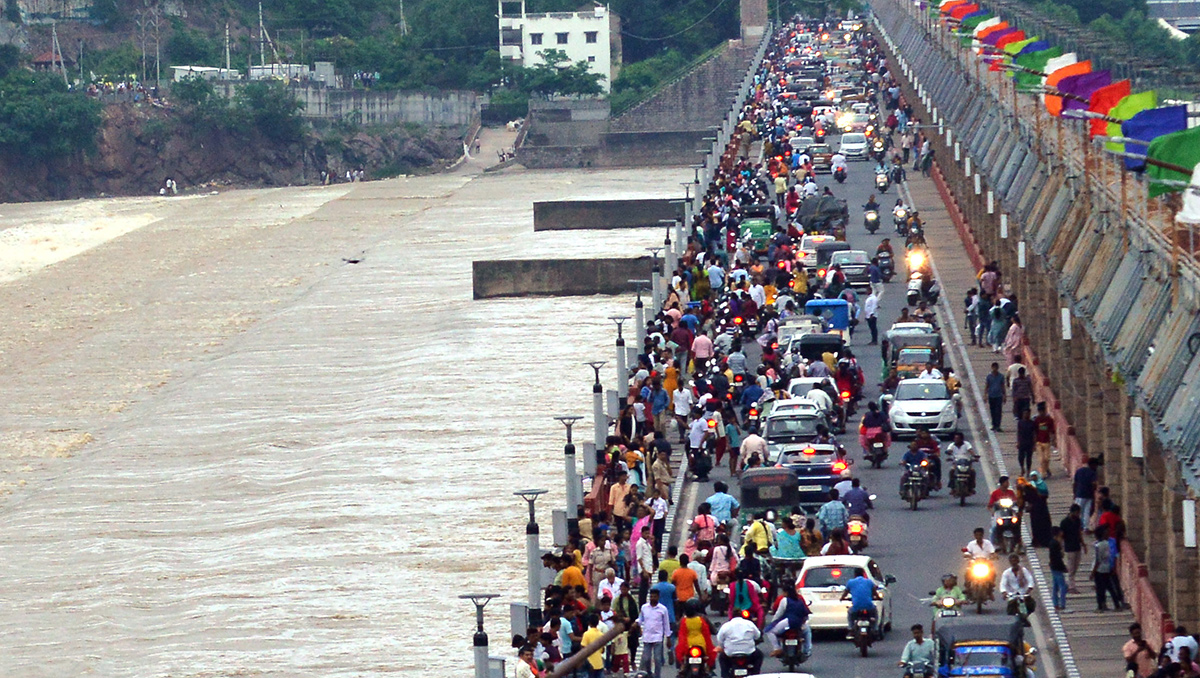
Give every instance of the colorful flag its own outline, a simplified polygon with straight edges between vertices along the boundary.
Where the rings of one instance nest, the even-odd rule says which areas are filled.
[[[972,13],[980,10],[980,6],[970,2],[955,6],[949,13],[950,17],[961,20],[964,17]]]
[[[1059,69],[1047,75],[1046,87],[1059,89],[1060,83],[1071,77],[1091,73],[1091,60],[1075,63]],[[1045,98],[1045,104],[1048,111],[1055,116],[1060,116],[1064,108],[1064,98],[1060,96],[1047,94]]]
[[[1023,30],[1017,29],[1012,32],[1005,35],[996,41],[995,46],[998,48],[1003,50],[1008,44],[1025,40],[1026,36]]]
[[[1013,27],[1007,26],[1004,28],[990,32],[985,36],[980,38],[982,43],[990,46],[997,47],[1000,40],[1014,33],[1019,32],[1019,30]]]
[[[1187,129],[1188,113],[1186,105],[1177,105],[1144,110],[1137,113],[1120,125],[1121,136],[1148,142],[1158,137]],[[1139,171],[1145,167],[1144,160],[1126,157],[1125,162],[1127,169]],[[1148,146],[1139,144],[1125,144],[1126,151],[1144,155]]]
[[[1122,99],[1131,94],[1131,85],[1129,80],[1122,80],[1100,88],[1091,94],[1088,111],[1101,114],[1106,114]],[[1107,122],[1100,119],[1090,119],[1091,126],[1090,136],[1104,135],[1107,131]]]
[[[1149,158],[1184,168],[1195,168],[1200,162],[1200,126],[1182,131],[1157,137],[1150,144],[1146,153]],[[1148,162],[1145,175],[1153,179],[1162,179],[1182,181],[1190,181],[1192,173],[1181,173],[1177,171],[1160,167]],[[1149,187],[1149,197],[1155,197],[1164,193],[1181,191],[1179,187],[1151,183]]]
[[[1010,28],[1007,22],[1001,20],[996,23],[985,27],[982,25],[976,29],[976,39],[982,42],[989,36],[995,34],[1000,33]]]
[[[1059,91],[1072,94],[1085,100],[1081,101],[1070,98],[1063,98],[1063,110],[1088,110],[1091,94],[1097,90],[1111,83],[1111,73],[1107,70],[1103,70],[1066,77],[1060,80],[1058,84]]]
[[[976,25],[973,31],[973,35],[977,38],[980,38],[984,32],[1003,23],[1001,18],[993,16],[988,18]]]
[[[1058,47],[1052,47],[1041,51],[1024,54],[1016,58],[1016,64],[1026,69],[1015,73],[1015,79],[1017,87],[1027,90],[1040,87],[1045,67],[1049,60],[1061,56],[1062,50]]]
[[[1023,55],[1050,49],[1050,45],[1047,41],[1035,39],[1035,40],[1027,44],[1018,52],[1016,56],[1021,56]]]
[[[1054,72],[1077,61],[1077,57],[1075,53],[1071,52],[1052,59],[1048,61],[1043,71],[1047,75],[1042,78],[1042,84],[1045,85],[1049,75]]]
[[[1157,96],[1154,90],[1131,94],[1123,98],[1109,110],[1107,116],[1124,121],[1128,120],[1138,113],[1155,108],[1157,104]],[[1106,127],[1106,136],[1121,136],[1122,123],[1109,122]],[[1122,152],[1126,149],[1124,143],[1106,142],[1106,148],[1115,152]]]
[[[1003,51],[1012,56],[1016,56],[1027,46],[1039,41],[1038,36],[1028,38],[1024,38],[1020,40],[1009,42],[1005,45],[1003,45]]]

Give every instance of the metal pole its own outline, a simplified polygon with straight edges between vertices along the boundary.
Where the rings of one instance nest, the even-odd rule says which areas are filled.
[[[541,627],[542,621],[541,617],[540,554],[539,529],[535,515],[535,504],[537,497],[548,492],[544,489],[530,489],[514,492],[514,495],[519,496],[527,502],[529,510],[529,519],[526,528],[527,574],[528,596],[528,625]]]
[[[663,249],[659,247],[648,247],[644,249],[652,253],[651,282],[651,298],[653,307],[656,313],[665,299],[660,288],[662,277],[659,264],[659,252]]]
[[[618,335],[616,342],[616,348],[617,358],[616,362],[617,374],[616,388],[618,399],[618,408],[622,406],[628,395],[629,386],[628,382],[627,353],[625,347],[625,343],[622,332],[623,323],[628,320],[629,316],[610,316],[609,319],[617,323]],[[616,416],[619,416],[619,408]]]
[[[637,299],[635,303],[636,339],[636,348],[635,353],[640,354],[645,344],[646,334],[646,315],[645,306],[641,297],[642,292],[646,286],[652,284],[650,280],[639,279],[626,281],[634,286],[637,293]]]
[[[666,230],[664,241],[664,257],[665,267],[663,273],[669,281],[677,266],[677,254],[673,246],[672,235],[677,220],[659,220],[660,225],[664,225]],[[660,309],[655,309],[656,314]]]
[[[474,671],[474,678],[488,678],[489,658],[488,637],[484,629],[483,609],[491,599],[498,597],[498,594],[466,594],[457,596],[461,599],[468,599],[475,605],[477,630],[473,637]]]
[[[564,448],[565,476],[567,487],[567,507],[568,533],[572,534],[578,532],[579,506],[582,502],[582,489],[578,474],[576,460],[576,450],[572,437],[572,426],[583,417],[571,415],[569,416],[558,416],[554,418],[565,425],[567,433],[567,441]]]
[[[607,418],[604,411],[604,402],[603,389],[600,379],[600,368],[607,363],[603,361],[585,363],[595,371],[595,380],[593,387],[594,444],[598,452],[604,449],[607,436]]]

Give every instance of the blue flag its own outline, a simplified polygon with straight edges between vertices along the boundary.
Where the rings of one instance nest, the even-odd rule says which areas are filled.
[[[1160,136],[1185,130],[1188,123],[1187,105],[1179,105],[1143,110],[1121,124],[1121,136],[1146,141],[1147,145],[1130,143],[1126,144],[1126,150],[1132,153],[1145,154],[1149,142]],[[1145,168],[1145,163],[1141,159],[1125,158],[1126,169],[1139,172]]]
[[[1046,50],[1050,48],[1049,42],[1038,40],[1024,46],[1016,56],[1019,56],[1035,52]]]

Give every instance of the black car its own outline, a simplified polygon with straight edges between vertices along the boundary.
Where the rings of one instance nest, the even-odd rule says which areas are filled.
[[[797,503],[810,514],[828,501],[830,490],[840,481],[851,478],[850,463],[838,448],[829,444],[800,443],[784,445],[781,449],[775,462],[794,473],[798,478]]]
[[[830,265],[838,264],[845,278],[848,286],[857,289],[870,289],[870,281],[868,271],[870,259],[865,251],[857,250],[847,250],[832,253],[830,257]]]

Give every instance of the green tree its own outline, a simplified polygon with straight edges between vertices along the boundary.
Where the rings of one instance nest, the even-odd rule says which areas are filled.
[[[280,143],[290,143],[302,140],[305,130],[305,124],[300,115],[301,104],[291,92],[281,83],[263,80],[249,83],[239,89],[235,99],[235,104],[245,115],[247,119],[263,136]]]
[[[223,60],[221,47],[216,40],[209,37],[200,31],[187,28],[181,24],[175,28],[165,45],[166,57],[171,65],[196,65],[215,66],[219,64],[223,65]]]
[[[17,69],[20,64],[21,56],[21,52],[19,48],[14,45],[8,44],[4,44],[0,46],[0,79],[6,78],[9,73]]]
[[[602,82],[606,76],[590,71],[587,62],[571,62],[566,53],[560,50],[549,49],[539,53],[544,62],[534,67],[521,69],[516,78],[522,90],[527,92],[548,95],[597,95],[603,92]]]
[[[0,148],[16,156],[37,159],[59,158],[94,149],[96,134],[101,124],[101,105],[93,99],[69,92],[58,74],[15,71],[0,82]]]

